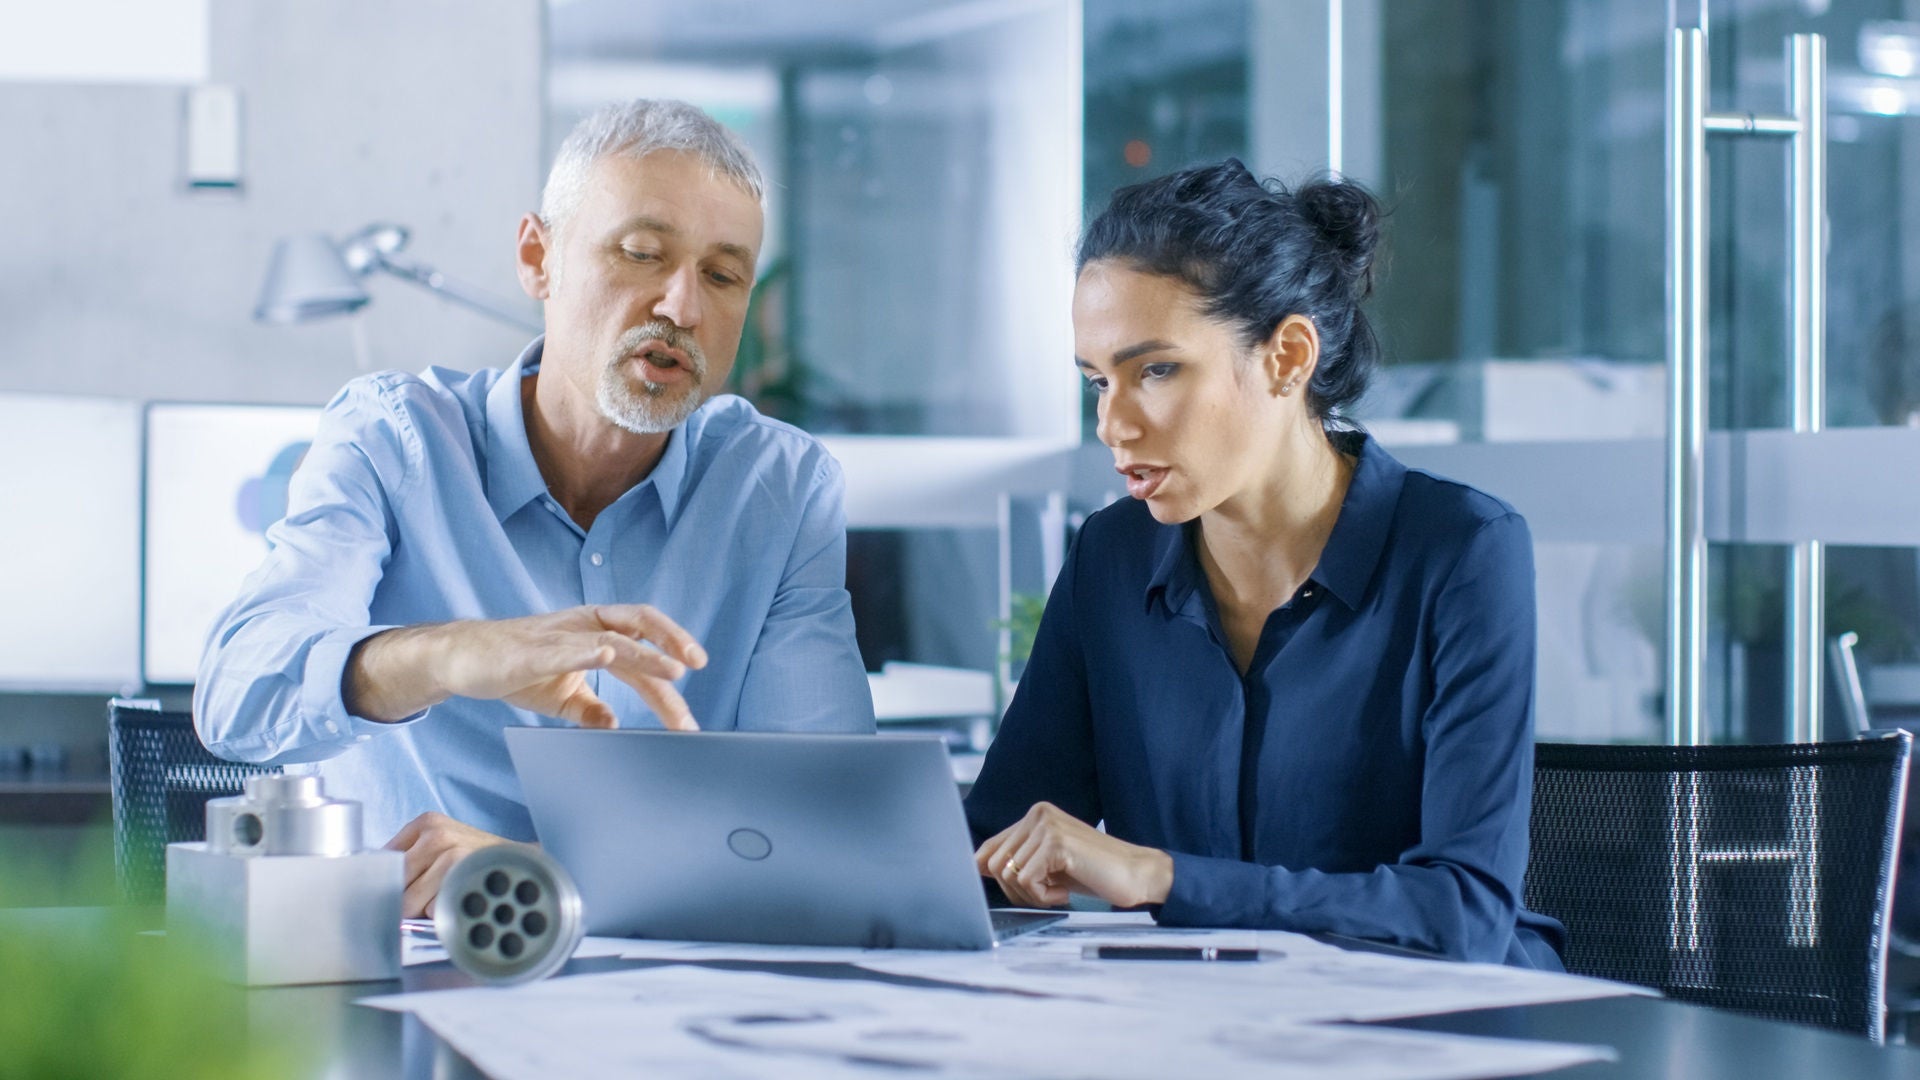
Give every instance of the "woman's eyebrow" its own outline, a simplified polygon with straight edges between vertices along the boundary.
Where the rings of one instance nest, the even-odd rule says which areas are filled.
[[[1113,354],[1112,363],[1117,367],[1141,356],[1155,352],[1175,348],[1172,343],[1158,339],[1151,339],[1128,347]]]
[[[1113,354],[1112,363],[1116,368],[1134,359],[1156,352],[1174,348],[1173,343],[1158,339],[1151,339],[1127,347]],[[1088,370],[1096,370],[1095,365],[1077,355],[1074,359],[1076,366]]]

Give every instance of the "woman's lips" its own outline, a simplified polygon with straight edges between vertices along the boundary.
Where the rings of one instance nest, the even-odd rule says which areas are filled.
[[[1133,498],[1143,500],[1151,498],[1157,491],[1168,474],[1168,468],[1140,466],[1129,469],[1121,470],[1126,479],[1128,494]]]

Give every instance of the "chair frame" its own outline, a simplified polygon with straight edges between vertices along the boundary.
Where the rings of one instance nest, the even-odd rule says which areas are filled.
[[[1911,753],[1911,735],[1900,732],[1856,741],[1776,746],[1637,746],[1540,743],[1536,746],[1534,833],[1542,827],[1540,798],[1544,779],[1554,774],[1667,774],[1670,778],[1666,808],[1671,873],[1662,928],[1667,952],[1679,955],[1701,951],[1703,917],[1701,903],[1703,870],[1716,865],[1780,861],[1788,864],[1788,920],[1781,936],[1782,948],[1815,947],[1822,889],[1820,857],[1819,789],[1823,766],[1878,765],[1889,767],[1885,836],[1880,841],[1868,956],[1863,957],[1867,1012],[1864,1027],[1845,1026],[1880,1042],[1885,1036],[1886,984],[1896,858],[1904,814],[1904,794]],[[1772,772],[1785,772],[1787,801],[1781,806],[1788,823],[1786,843],[1714,848],[1701,840],[1709,810],[1701,805],[1701,776],[1729,772]],[[1704,985],[1677,980],[1654,988],[1691,1000],[1737,1008],[1738,995],[1770,993],[1768,986],[1745,987],[1722,979]],[[1529,863],[1525,900],[1530,909],[1559,918],[1551,903],[1541,903],[1535,876],[1544,866],[1537,842]],[[1583,970],[1576,957],[1569,970],[1619,979],[1618,972]],[[1582,933],[1576,917],[1569,935]]]

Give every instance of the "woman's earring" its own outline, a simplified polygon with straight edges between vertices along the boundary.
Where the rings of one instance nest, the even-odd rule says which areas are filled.
[[[1284,395],[1290,393],[1294,387],[1295,384],[1293,380],[1288,380],[1280,389],[1281,394]]]

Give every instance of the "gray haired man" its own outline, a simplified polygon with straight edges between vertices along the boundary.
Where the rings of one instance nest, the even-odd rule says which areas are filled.
[[[841,470],[817,441],[718,391],[730,371],[742,332],[763,232],[763,178],[742,143],[701,111],[681,102],[639,101],[599,110],[571,132],[550,173],[539,214],[525,214],[517,233],[518,279],[545,308],[546,330],[506,370],[385,372],[352,381],[326,409],[317,438],[293,481],[287,517],[269,533],[270,553],[216,624],[202,661],[194,712],[206,745],[230,758],[271,763],[319,762],[331,793],[363,802],[370,839],[406,851],[408,915],[426,913],[448,867],[475,846],[535,838],[504,744],[504,727],[541,723],[866,732],[875,722],[846,592]]]

